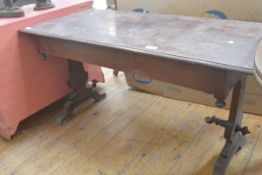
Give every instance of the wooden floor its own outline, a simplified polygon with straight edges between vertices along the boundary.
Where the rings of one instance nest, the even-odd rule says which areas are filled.
[[[91,106],[77,113],[72,120],[63,126],[59,126],[55,121],[62,109],[61,103],[53,105],[45,110],[28,119],[22,123],[18,132],[10,143],[0,138],[0,175],[41,175],[45,174],[52,175],[195,175],[207,175],[211,174],[214,163],[223,146],[224,141],[222,128],[205,124],[204,117],[210,115],[227,116],[228,112],[224,110],[178,101],[134,91],[127,86],[122,72],[117,78],[112,76],[112,72],[106,69],[106,83],[99,86],[100,89],[106,91],[108,95],[106,99]],[[262,121],[262,116],[245,115],[244,124],[249,126],[252,134],[248,136],[248,141],[246,145],[233,159],[227,171],[227,175],[262,175],[262,169]]]

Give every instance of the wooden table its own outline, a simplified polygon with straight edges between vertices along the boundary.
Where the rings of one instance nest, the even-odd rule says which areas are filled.
[[[221,107],[225,106],[224,100],[228,96],[229,92],[233,89],[232,101],[228,120],[222,120],[214,116],[205,118],[207,123],[214,123],[225,128],[225,135],[226,143],[216,163],[214,170],[214,174],[220,175],[225,173],[227,167],[234,153],[241,149],[246,140],[245,135],[249,133],[247,127],[241,127],[243,112],[242,113],[243,99],[246,84],[246,75],[254,73],[255,57],[258,45],[262,36],[262,24],[258,23],[200,18],[153,14],[143,14],[115,11],[86,10],[81,12],[65,16],[57,19],[44,22],[33,26],[29,26],[21,30],[22,34],[27,34],[34,38],[38,49],[45,55],[51,55],[69,59],[69,63],[75,66],[71,69],[71,79],[76,90],[76,96],[81,97],[85,88],[81,80],[81,75],[82,69],[79,62],[85,62],[124,71],[131,71],[145,74],[155,79],[171,83],[190,88],[214,95],[216,106]],[[93,98],[100,97],[96,92]]]

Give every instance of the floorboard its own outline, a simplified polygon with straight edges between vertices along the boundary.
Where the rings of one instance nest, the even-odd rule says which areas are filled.
[[[111,70],[105,69],[106,84],[98,84],[98,90],[108,93],[105,100],[93,104],[87,103],[77,110],[69,122],[62,126],[56,124],[56,118],[61,113],[63,101],[54,104],[22,122],[17,133],[12,141],[6,141],[0,137],[0,175],[107,175],[210,175],[215,161],[223,146],[224,142],[222,128],[216,126],[208,125],[204,122],[204,117],[215,114],[225,119],[229,111],[191,103],[178,101],[133,90],[125,82],[124,74],[120,73],[118,77],[114,77]],[[235,155],[227,171],[226,175],[262,175],[262,116],[246,114],[243,123],[248,126],[252,132],[248,137],[247,143],[243,149]]]

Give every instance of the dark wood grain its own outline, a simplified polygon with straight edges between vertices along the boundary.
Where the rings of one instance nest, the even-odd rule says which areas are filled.
[[[21,31],[28,33],[56,38],[62,38],[68,40],[100,45],[136,52],[144,52],[142,53],[183,61],[194,63],[208,64],[214,67],[218,67],[231,70],[238,70],[245,72],[252,73],[254,65],[255,52],[258,44],[262,36],[262,24],[251,22],[236,21],[190,17],[154,14],[140,14],[136,13],[107,10],[86,10],[81,12],[68,15],[64,17],[51,20],[27,28]]]
[[[36,36],[34,37],[38,47],[43,52],[47,54],[79,61],[124,71],[130,71],[145,74],[155,79],[167,82],[202,91],[210,94],[214,94],[217,99],[225,99],[239,77],[242,73],[206,66],[199,64],[190,64],[183,62],[170,59],[161,59],[157,56],[147,55],[138,53],[130,52],[112,48],[96,46],[79,42],[66,42],[65,40],[61,39],[52,38]]]

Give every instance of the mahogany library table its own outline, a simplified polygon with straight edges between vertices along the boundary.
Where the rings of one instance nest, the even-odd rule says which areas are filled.
[[[42,57],[57,56],[68,60],[69,70],[69,85],[74,89],[74,93],[65,106],[65,115],[58,119],[62,123],[71,112],[73,107],[87,99],[92,98],[99,100],[103,98],[104,94],[100,95],[94,88],[86,88],[85,84],[87,77],[80,62],[84,62],[124,71],[130,71],[147,75],[152,78],[190,88],[214,95],[214,101],[217,107],[224,107],[226,98],[231,90],[233,90],[232,100],[228,120],[223,120],[214,116],[205,118],[207,123],[213,123],[225,128],[225,145],[214,167],[213,174],[218,175],[224,174],[233,155],[243,147],[246,141],[246,136],[249,132],[248,128],[241,125],[243,114],[242,109],[247,75],[253,74],[261,84],[262,54],[262,44],[260,45],[262,34],[262,24],[258,23],[238,21],[213,19],[155,14],[144,14],[107,10],[95,10],[91,9],[68,15],[24,28],[20,32],[24,35],[29,35],[33,38]]]

